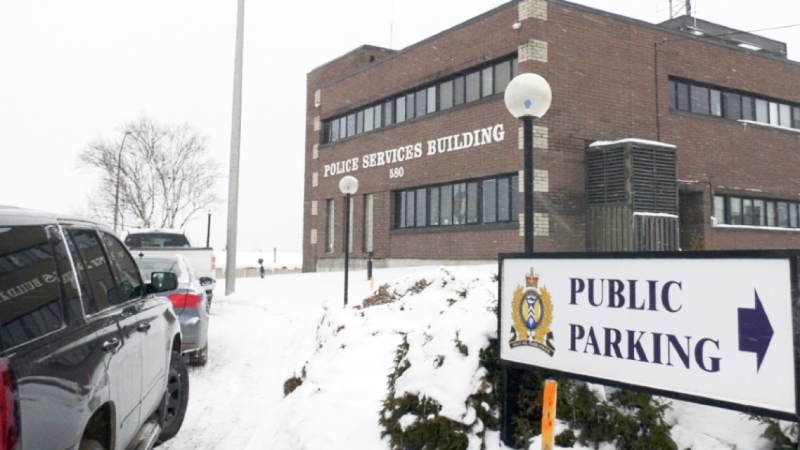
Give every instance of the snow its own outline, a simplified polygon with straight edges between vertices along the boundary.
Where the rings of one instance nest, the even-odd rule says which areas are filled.
[[[388,391],[388,377],[394,370],[398,346],[407,340],[409,367],[395,381],[395,398],[408,392],[432,398],[442,405],[441,414],[472,427],[469,449],[481,448],[475,433],[484,428],[473,407],[466,405],[466,397],[487,388],[478,361],[479,350],[496,334],[497,264],[466,267],[412,267],[374,270],[375,280],[372,288],[364,270],[350,271],[348,305],[344,307],[343,272],[297,273],[237,279],[237,292],[225,298],[223,285],[212,305],[209,338],[210,353],[208,366],[190,369],[191,395],[185,422],[179,435],[159,448],[174,449],[376,450],[389,448],[388,438],[382,438],[378,417]],[[768,449],[770,443],[759,437],[764,427],[741,413],[673,400],[666,418],[679,449]],[[391,302],[369,306],[363,301],[386,283]],[[506,450],[497,432],[487,432],[487,450]],[[303,378],[302,384],[288,395],[284,395],[284,383],[292,377]],[[408,414],[399,421],[404,429],[423,418]],[[599,396],[605,395],[602,385],[590,385]],[[528,448],[540,449],[540,438],[534,438]],[[613,450],[613,446],[604,443],[600,449]],[[558,422],[557,432],[567,426]]]
[[[602,146],[617,145],[628,143],[640,144],[650,146],[655,146],[671,148],[676,148],[676,146],[672,144],[663,143],[663,142],[640,139],[634,138],[628,138],[614,141],[596,141],[589,145],[589,148],[602,147]]]

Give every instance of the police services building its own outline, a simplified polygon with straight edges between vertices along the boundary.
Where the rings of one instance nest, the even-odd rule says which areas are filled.
[[[522,220],[523,136],[521,123],[508,112],[502,95],[515,75],[530,72],[543,76],[552,87],[553,103],[546,115],[534,122],[534,228],[536,252],[797,248],[800,244],[800,64],[789,60],[783,43],[686,16],[655,25],[560,0],[514,0],[400,51],[364,45],[308,73],[305,161],[303,271],[329,270],[343,267],[345,198],[339,190],[339,180],[347,174],[356,177],[360,186],[352,199],[350,253],[354,267],[363,267],[369,254],[378,266],[496,261],[498,253],[523,251]]]

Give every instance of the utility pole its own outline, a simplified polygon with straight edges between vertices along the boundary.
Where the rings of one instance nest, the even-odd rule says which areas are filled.
[[[243,48],[244,22],[244,14],[245,0],[239,0],[238,4],[234,83],[230,161],[228,202],[226,276],[226,295],[231,295],[235,290],[236,268],[238,199],[239,177],[239,164],[241,125]]]

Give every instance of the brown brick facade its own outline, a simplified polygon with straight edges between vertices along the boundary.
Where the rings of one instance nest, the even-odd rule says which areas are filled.
[[[695,39],[656,26],[560,1],[546,1],[546,15],[520,20],[518,2],[514,1],[399,52],[365,46],[313,71],[308,75],[303,253],[305,271],[315,271],[320,261],[342,258],[344,201],[337,185],[343,174],[325,176],[325,165],[384,150],[422,143],[423,156],[392,164],[351,171],[360,183],[355,199],[353,259],[363,258],[363,194],[374,193],[374,256],[376,260],[494,260],[500,252],[522,252],[523,243],[518,224],[396,230],[393,226],[395,190],[520,172],[524,156],[519,148],[520,123],[507,112],[501,94],[325,145],[319,122],[513,53],[530,41],[546,42],[545,60],[520,60],[519,72],[536,72],[547,79],[553,91],[552,107],[535,125],[548,129],[547,149],[535,149],[535,168],[547,172],[548,188],[535,194],[536,213],[546,213],[548,234],[536,237],[536,252],[586,251],[586,205],[584,151],[590,142],[635,138],[677,145],[681,206],[682,247],[696,234],[707,249],[792,248],[800,246],[800,231],[722,229],[711,224],[714,192],[800,201],[800,133],[670,110],[668,100],[668,77],[678,77],[800,104],[800,64]],[[501,124],[505,139],[487,145],[431,156],[424,155],[427,140]],[[335,252],[326,254],[326,200],[333,198],[336,204]],[[390,169],[403,167],[403,177],[390,179]],[[317,214],[312,216],[312,202],[317,201]],[[312,230],[316,230],[316,243],[312,243]]]

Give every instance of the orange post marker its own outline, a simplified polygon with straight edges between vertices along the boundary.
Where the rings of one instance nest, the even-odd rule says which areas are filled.
[[[555,380],[547,379],[544,388],[542,418],[542,439],[541,450],[552,450],[554,447],[554,441],[555,435],[554,431],[556,418],[557,384]]]

